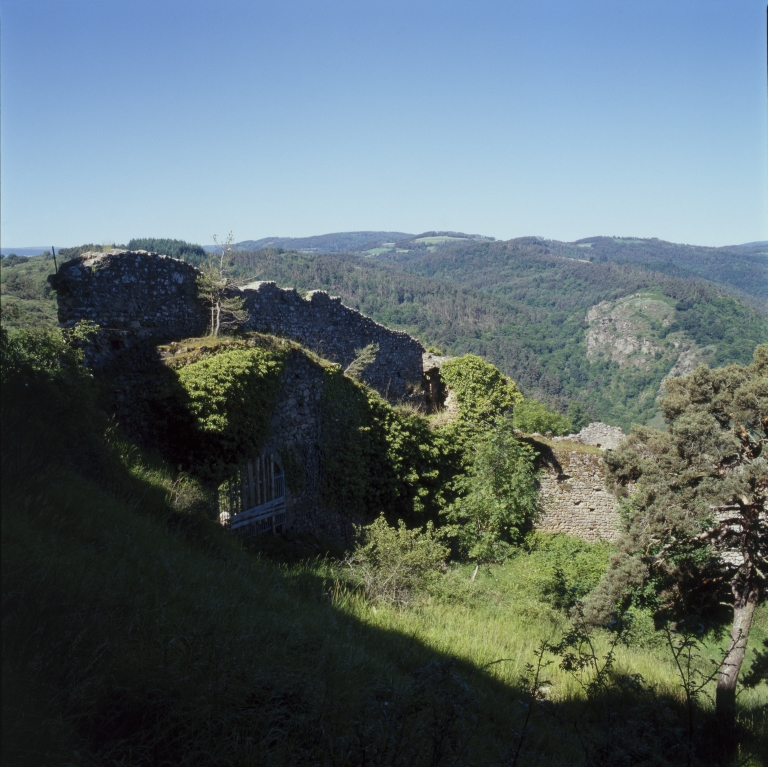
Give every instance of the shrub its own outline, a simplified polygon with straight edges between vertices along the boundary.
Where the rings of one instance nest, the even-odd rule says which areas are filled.
[[[24,378],[28,384],[29,378],[59,380],[66,378],[77,379],[84,377],[82,366],[83,357],[82,352],[70,345],[60,329],[42,328],[16,330],[10,333],[4,328],[0,328],[0,358],[2,362],[0,373],[3,383],[15,378]]]
[[[230,466],[237,464],[244,456],[258,451],[268,436],[270,414],[273,410],[286,355],[286,350],[257,348],[226,351],[182,368],[178,374],[178,380],[188,397],[188,408],[194,419],[197,443],[194,448],[200,470],[215,477],[222,477]]]
[[[479,562],[501,561],[511,554],[512,545],[519,540],[522,526],[538,513],[538,498],[534,470],[535,451],[515,437],[510,420],[500,420],[494,428],[482,432],[469,446],[467,471],[456,478],[454,486],[461,495],[449,507],[447,515],[459,542],[460,549],[469,557]]]
[[[536,432],[542,434],[562,435],[570,433],[572,426],[571,421],[565,416],[549,408],[545,404],[534,399],[526,399],[516,405],[514,411],[514,427],[529,434]]]
[[[407,605],[437,577],[444,566],[450,549],[442,543],[444,532],[435,530],[432,523],[428,522],[425,528],[408,529],[402,519],[396,527],[390,526],[382,515],[369,525],[359,529],[359,542],[342,564],[349,569],[353,582],[360,586],[370,600],[403,606]]]
[[[526,535],[525,546],[528,550],[531,561],[532,578],[541,598],[549,602],[559,609],[568,610],[587,595],[598,584],[608,565],[611,547],[605,543],[590,543],[568,535],[535,532]]]
[[[386,511],[401,514],[424,511],[437,511],[442,505],[441,488],[445,483],[440,439],[429,428],[427,420],[420,415],[393,408],[375,392],[344,375],[339,366],[326,368],[324,375],[322,404],[323,432],[321,447],[323,466],[323,497],[326,503],[340,510],[353,509],[368,515]]]
[[[505,376],[492,364],[475,355],[465,356],[445,361],[441,369],[441,375],[445,383],[455,395],[459,406],[461,418],[472,422],[490,421],[511,411],[523,399],[514,381]]]

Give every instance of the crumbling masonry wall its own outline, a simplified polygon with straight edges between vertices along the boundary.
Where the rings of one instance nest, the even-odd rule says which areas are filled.
[[[380,347],[375,363],[364,372],[364,380],[387,398],[396,400],[418,396],[421,387],[423,346],[406,333],[389,329],[357,311],[342,304],[340,298],[335,298],[322,291],[310,291],[305,299],[292,289],[281,289],[273,282],[256,282],[243,288],[245,303],[249,316],[248,327],[253,330],[275,334],[293,339],[327,359],[347,367],[354,359],[358,350],[374,342]]]
[[[298,471],[296,476],[287,475],[286,500],[287,526],[295,535],[308,534],[318,538],[349,543],[354,533],[353,524],[364,521],[329,507],[322,500],[321,456],[323,371],[321,365],[300,351],[294,349],[289,354],[282,376],[276,406],[270,418],[270,436],[263,449],[264,454],[279,453],[286,467],[294,459]]]
[[[90,363],[97,367],[110,363],[117,354],[141,341],[165,342],[205,334],[208,324],[208,310],[197,294],[198,269],[182,261],[144,251],[113,250],[106,253],[87,253],[64,264],[50,280],[57,291],[59,322],[69,327],[81,320],[95,322],[102,329],[89,351]],[[278,288],[273,282],[259,282],[238,290],[249,313],[244,328],[292,338],[322,356],[346,367],[354,359],[356,351],[371,343],[380,345],[376,361],[362,373],[364,380],[391,401],[421,399],[422,357],[424,350],[420,343],[405,333],[388,329],[321,291],[313,291],[304,299],[295,290]]]
[[[197,297],[196,269],[183,261],[142,251],[113,251],[106,253],[87,253],[63,264],[49,280],[57,292],[59,322],[66,327],[83,320],[93,322],[106,329],[138,333],[145,332],[141,335],[168,339],[194,336],[205,332],[207,324],[207,312]]]
[[[547,466],[540,476],[542,515],[536,528],[545,532],[569,534],[591,542],[600,540],[612,542],[619,538],[619,518],[616,499],[605,487],[605,472],[602,454],[569,450],[563,444],[552,451],[559,467]]]

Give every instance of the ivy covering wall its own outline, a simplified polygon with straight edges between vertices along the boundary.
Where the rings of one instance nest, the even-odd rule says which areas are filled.
[[[375,392],[343,374],[340,368],[328,368],[324,375],[322,404],[323,438],[321,447],[323,464],[323,495],[325,502],[338,509],[368,515],[383,511],[404,514],[427,511],[436,512],[441,506],[441,489],[445,482],[442,473],[444,451],[438,434],[431,430],[425,417],[390,405]]]
[[[269,418],[274,407],[288,349],[256,347],[228,350],[183,367],[178,372],[178,380],[187,398],[186,406],[194,422],[195,456],[199,469],[204,473],[220,477],[226,473],[228,467],[238,464],[246,456],[259,451],[269,435]]]

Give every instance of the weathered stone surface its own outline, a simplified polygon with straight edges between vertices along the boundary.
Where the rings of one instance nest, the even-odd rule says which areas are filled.
[[[363,520],[327,506],[322,499],[321,451],[323,371],[321,365],[299,350],[290,351],[283,373],[276,406],[271,417],[271,434],[264,448],[264,454],[279,453],[284,463],[291,452],[301,467],[301,488],[286,486],[287,528],[298,534],[309,534],[321,539],[349,542],[353,534],[353,524]]]
[[[552,450],[559,468],[548,466],[540,477],[541,502],[543,513],[536,528],[545,532],[564,533],[594,542],[599,540],[614,541],[619,538],[617,505],[615,497],[604,487],[605,475],[602,454],[577,452],[558,447]]]
[[[273,282],[256,282],[246,286],[242,290],[249,316],[247,328],[287,337],[299,342],[323,357],[347,367],[354,359],[357,351],[371,343],[378,344],[379,350],[375,363],[365,370],[362,378],[389,400],[416,399],[421,398],[422,356],[424,350],[421,344],[406,333],[389,329],[357,311],[343,305],[340,299],[332,297],[322,291],[310,291],[304,299],[294,289],[281,289]]]
[[[206,309],[197,298],[196,269],[185,262],[145,251],[126,251],[114,250],[107,253],[87,253],[62,265],[57,274],[49,278],[57,293],[59,322],[66,327],[82,320],[93,322],[104,328],[123,331],[160,339],[195,336],[205,332],[207,317]]]
[[[208,326],[208,310],[197,295],[198,269],[182,261],[144,251],[113,250],[107,253],[87,253],[64,264],[50,280],[58,294],[59,322],[66,327],[82,320],[96,323],[102,330],[89,351],[90,362],[97,367],[112,360],[114,354],[143,340],[167,341],[204,334]],[[388,329],[321,291],[312,291],[303,299],[295,290],[278,288],[274,282],[257,282],[238,291],[248,312],[245,328],[282,336],[298,341],[323,357],[347,367],[355,357],[356,351],[371,343],[377,343],[380,349],[375,362],[364,371],[363,379],[391,402],[404,399],[422,402],[422,345],[406,333]]]
[[[615,427],[599,422],[593,422],[576,434],[563,437],[557,437],[551,438],[555,441],[561,441],[565,440],[598,447],[604,449],[616,449],[626,436],[621,427]]]

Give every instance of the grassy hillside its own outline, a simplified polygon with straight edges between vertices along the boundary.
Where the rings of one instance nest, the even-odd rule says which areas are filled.
[[[0,264],[0,305],[2,309],[2,324],[9,327],[32,326],[53,326],[57,324],[57,310],[55,293],[47,283],[47,277],[55,271],[53,259],[49,253],[33,257],[3,258]]]
[[[467,565],[451,565],[406,609],[370,601],[354,586],[347,569],[315,543],[264,541],[260,547],[245,545],[211,521],[192,480],[184,482],[177,470],[119,437],[99,409],[93,379],[75,365],[61,365],[38,344],[33,369],[16,376],[4,360],[0,438],[2,442],[3,764],[260,765],[465,765],[684,764],[681,743],[686,711],[672,661],[650,626],[639,621],[634,639],[617,647],[613,682],[586,694],[578,679],[547,653],[543,674],[534,682],[535,652],[543,640],[557,642],[569,626],[563,608],[593,585],[607,561],[608,550],[559,537],[535,536],[505,566],[483,567],[475,580]],[[740,696],[740,765],[759,765],[766,757],[766,691],[759,688]],[[718,739],[705,698],[693,707],[699,749],[691,764],[711,763]],[[768,616],[762,607],[750,640],[753,648],[768,634]],[[609,634],[593,635],[598,656],[607,651]],[[721,641],[712,635],[704,652],[715,653]],[[695,668],[707,669],[706,658],[694,658]],[[654,689],[645,694],[639,675]]]

